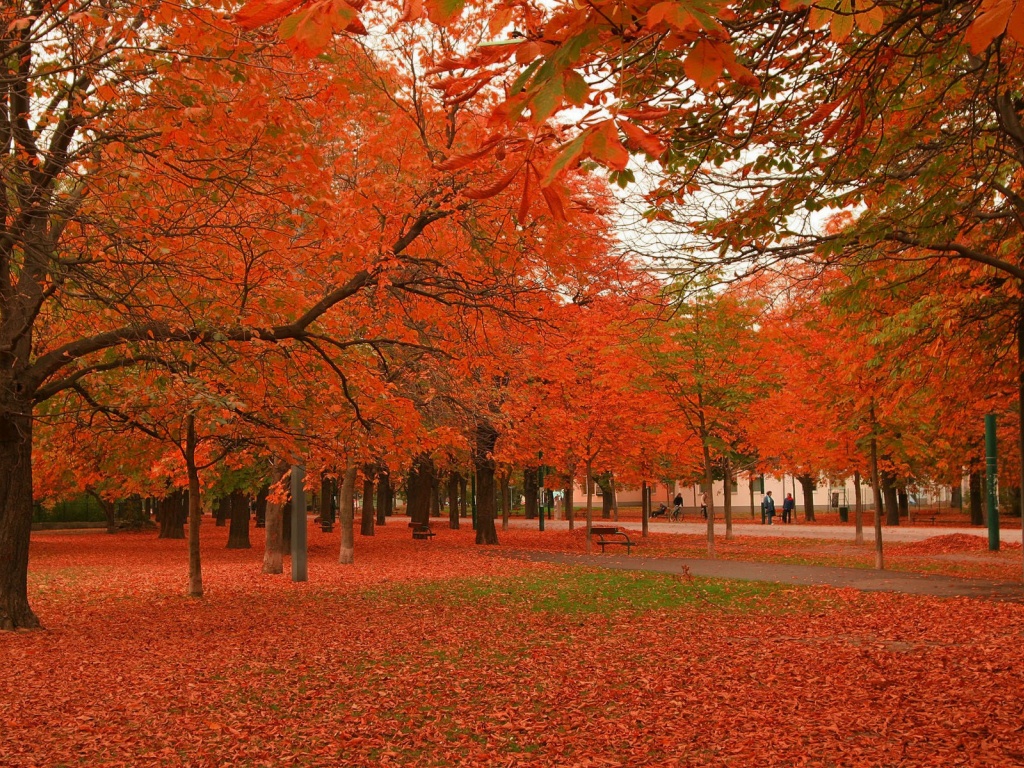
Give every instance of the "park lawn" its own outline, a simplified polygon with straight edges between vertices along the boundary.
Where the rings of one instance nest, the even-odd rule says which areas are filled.
[[[413,542],[404,526],[389,525],[371,539],[357,537],[355,566],[336,565],[337,537],[311,530],[310,582],[260,574],[261,535],[255,531],[252,551],[225,551],[226,532],[207,523],[203,528],[207,597],[185,599],[185,542],[156,540],[153,534],[52,534],[34,537],[30,595],[46,631],[0,635],[0,762],[6,766],[80,766],[597,765],[784,766],[1011,765],[1023,762],[1022,719],[1024,605],[963,599],[951,600],[552,567],[498,557],[472,544],[472,532],[440,529],[434,542]]]
[[[987,551],[987,538],[962,534],[946,534],[922,542],[885,544],[886,568],[898,571],[995,580],[1020,581],[1022,574],[1021,544],[1004,542],[1000,551],[994,553]],[[788,538],[774,539],[744,536],[743,527],[737,527],[736,538],[727,542],[721,529],[716,531],[716,554],[719,559],[759,562],[871,569],[875,567],[874,545],[871,541],[862,545],[826,539]],[[629,535],[640,544],[632,553],[647,557],[707,558],[706,538],[702,535],[664,533],[654,529],[646,540],[637,531]],[[515,547],[582,554],[585,550],[585,534],[582,526],[573,531],[539,531],[516,529],[500,532],[502,542]],[[620,552],[614,547],[608,551]]]

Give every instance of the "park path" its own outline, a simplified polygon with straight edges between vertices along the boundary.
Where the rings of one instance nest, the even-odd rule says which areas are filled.
[[[851,542],[855,540],[855,530],[853,524],[843,525],[825,525],[804,523],[764,525],[746,520],[734,521],[733,531],[735,536],[749,536],[761,538],[800,538],[825,539]],[[939,536],[963,534],[987,538],[987,528],[981,527],[915,526],[911,527],[887,526],[883,528],[883,542],[904,543],[916,542]],[[707,529],[704,520],[674,522],[657,519],[650,522],[650,531],[656,533],[704,535]],[[629,520],[615,522],[595,516],[594,525],[613,525],[631,531],[641,531],[641,521]],[[1020,528],[1003,528],[1000,532],[1000,541],[1010,543],[1022,543],[1022,532]],[[513,517],[510,521],[510,527],[536,529],[539,521]],[[545,520],[545,527],[549,530],[568,530],[568,523],[564,520]],[[870,524],[864,524],[864,537],[867,542],[874,542],[874,529]],[[715,528],[716,534],[725,537],[725,522],[716,522]],[[578,530],[586,525],[578,511],[575,526]]]
[[[1024,583],[1007,582],[851,568],[763,563],[729,560],[712,560],[685,558],[650,558],[616,555],[582,555],[555,552],[510,550],[498,553],[502,556],[539,562],[680,575],[685,572],[695,576],[800,585],[824,585],[857,589],[863,591],[880,591],[944,597],[967,597],[1005,600],[1024,603]]]

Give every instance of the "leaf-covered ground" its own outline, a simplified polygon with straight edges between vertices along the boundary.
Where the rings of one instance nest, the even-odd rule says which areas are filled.
[[[1004,766],[1024,764],[1024,605],[721,582],[691,582],[664,576],[555,568],[481,555],[467,531],[440,530],[434,542],[412,542],[404,525],[389,525],[371,539],[357,537],[357,564],[348,568],[335,564],[337,538],[311,530],[310,583],[293,585],[286,576],[260,576],[261,549],[229,552],[223,548],[227,532],[204,525],[207,598],[184,598],[185,542],[157,541],[152,534],[46,534],[33,538],[32,598],[46,631],[0,635],[0,763],[6,766],[290,766],[389,765]],[[539,533],[508,534],[509,547],[539,538]]]

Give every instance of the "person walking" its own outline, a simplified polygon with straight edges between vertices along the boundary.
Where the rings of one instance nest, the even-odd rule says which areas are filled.
[[[767,525],[773,525],[773,520],[775,513],[775,502],[772,496],[772,491],[768,490],[762,502],[762,518],[767,520]]]
[[[708,515],[708,497],[706,492],[702,492],[701,497],[701,505],[700,509],[702,518],[706,520]]]
[[[679,519],[682,514],[683,498],[681,493],[677,493],[673,501],[674,506],[672,514],[672,518],[674,521]]]
[[[784,500],[782,512],[782,522],[787,524],[794,522],[795,502],[792,493],[789,493]]]

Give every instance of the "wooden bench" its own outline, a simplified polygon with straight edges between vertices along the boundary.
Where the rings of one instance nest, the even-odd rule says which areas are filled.
[[[412,539],[428,540],[437,534],[431,530],[429,524],[409,524],[413,528],[412,533]]]
[[[596,543],[601,546],[602,554],[606,545],[615,544],[625,545],[627,548],[627,555],[630,554],[631,548],[635,543],[628,536],[626,532],[614,527],[591,527],[591,536],[598,536]]]

